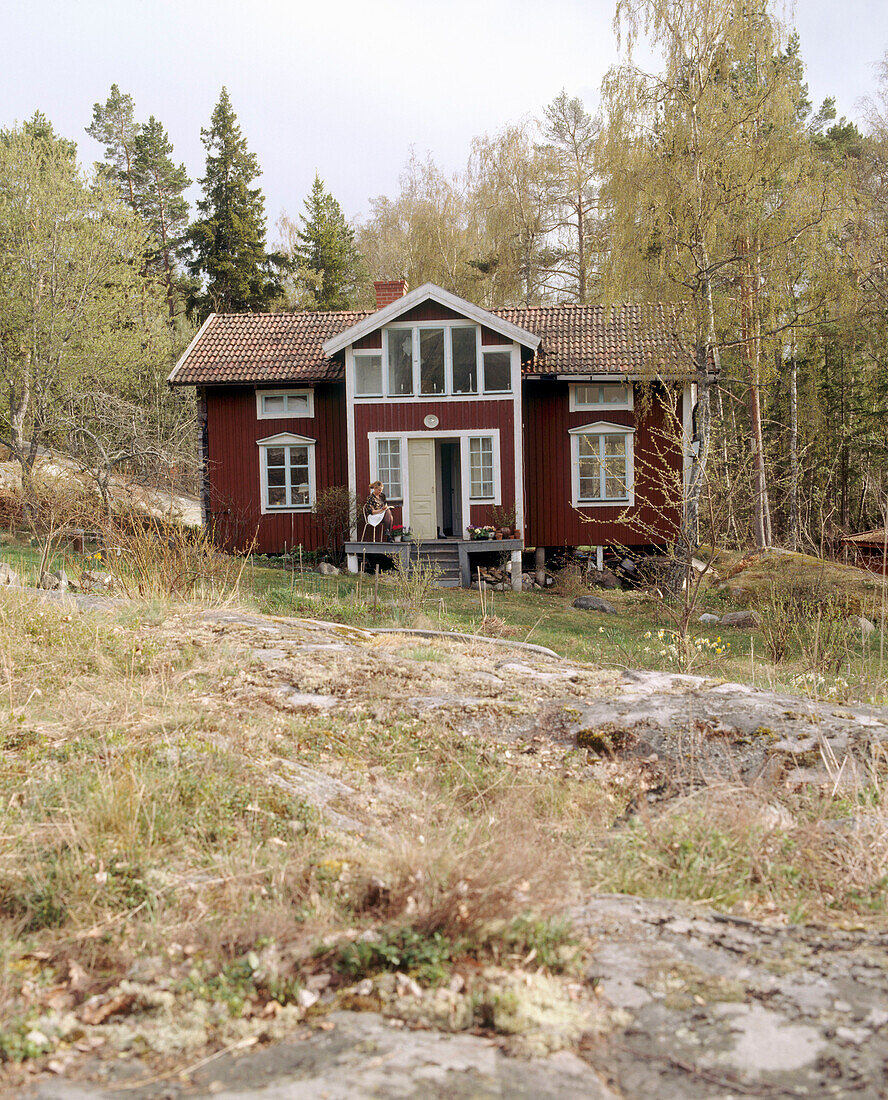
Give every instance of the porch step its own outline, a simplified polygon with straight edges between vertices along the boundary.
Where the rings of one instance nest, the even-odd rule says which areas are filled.
[[[459,558],[458,544],[432,540],[425,542],[419,542],[415,543],[411,557],[415,561],[425,562],[435,567],[439,572],[438,583],[439,587],[459,587],[460,583]]]

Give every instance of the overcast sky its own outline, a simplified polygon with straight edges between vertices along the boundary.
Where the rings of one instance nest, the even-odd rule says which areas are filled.
[[[242,130],[262,167],[270,234],[282,209],[298,214],[317,170],[350,218],[367,214],[372,196],[396,193],[398,176],[413,145],[421,156],[429,151],[448,172],[463,166],[473,135],[494,131],[526,114],[539,114],[563,87],[593,108],[604,72],[618,58],[612,27],[614,0],[181,0],[6,0],[3,16],[3,74],[0,86],[0,125],[10,125],[42,109],[62,135],[78,140],[81,159],[90,165],[102,149],[83,133],[97,100],[104,101],[113,82],[134,96],[137,118],[159,117],[193,180],[204,174],[204,150],[199,140],[223,84],[227,85]],[[861,99],[875,89],[875,65],[888,49],[888,0],[798,0],[791,18],[799,32],[812,100],[835,95],[839,113],[859,119]]]

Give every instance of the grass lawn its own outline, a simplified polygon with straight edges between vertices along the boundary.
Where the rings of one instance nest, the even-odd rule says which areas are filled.
[[[483,612],[478,590],[442,589],[398,579],[393,572],[381,575],[378,585],[370,575],[326,577],[316,573],[277,569],[248,559],[238,579],[237,592],[229,591],[227,597],[270,614],[317,618],[364,626],[404,626],[487,634],[542,645],[569,659],[609,668],[636,668],[693,673],[803,694],[888,703],[888,627],[866,636],[852,626],[835,629],[811,618],[814,601],[795,613],[780,593],[803,580],[844,594],[852,611],[864,613],[879,623],[880,580],[872,574],[795,554],[773,553],[745,565],[741,555],[721,552],[716,561],[727,586],[721,593],[709,585],[701,588],[687,641],[678,636],[675,610],[659,598],[642,591],[599,591],[619,611],[616,616],[574,609],[572,599],[586,591],[573,575],[548,590],[486,592]],[[23,584],[36,584],[42,551],[33,541],[5,537],[0,554],[19,574]],[[764,620],[762,629],[736,630],[698,622],[701,613],[721,614],[747,604],[758,608]],[[116,568],[117,562],[98,562],[93,554],[74,555],[70,550],[57,550],[50,558],[48,569],[65,568],[73,581],[84,568]],[[783,634],[784,653],[778,661],[773,659],[774,633]],[[780,624],[793,614],[795,621],[781,631]]]
[[[867,637],[851,625],[832,633],[803,618],[787,631],[785,656],[772,661],[767,629],[739,630],[698,622],[704,612],[721,615],[738,607],[737,592],[702,589],[686,643],[679,638],[675,611],[660,598],[641,591],[598,591],[618,610],[616,615],[578,610],[571,605],[574,598],[586,591],[572,582],[545,590],[485,593],[486,624],[477,590],[435,589],[418,598],[395,579],[382,579],[376,587],[372,577],[325,577],[312,573],[290,575],[280,570],[257,567],[244,571],[245,598],[266,613],[324,618],[367,626],[412,626],[492,635],[542,645],[569,659],[609,668],[636,668],[693,673],[780,690],[843,699],[888,702],[888,636],[881,638],[879,629]],[[768,607],[766,598],[760,602],[765,627],[789,613],[787,607]],[[858,586],[857,570],[844,570]]]

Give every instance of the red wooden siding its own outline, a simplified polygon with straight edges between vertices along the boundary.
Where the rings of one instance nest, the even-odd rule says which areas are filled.
[[[506,337],[482,325],[481,330],[481,342],[483,346],[496,345],[502,346],[511,344],[511,341]]]
[[[382,344],[382,329],[376,329],[362,338],[354,342],[353,347],[357,350],[381,350]]]
[[[424,322],[444,320],[467,320],[467,318],[452,310],[433,301],[429,301],[416,307],[397,319],[398,322]],[[355,342],[353,346],[356,350],[381,349],[382,343],[382,328],[379,328]],[[506,345],[512,343],[508,338],[484,326],[481,326],[481,345]]]
[[[427,432],[422,419],[432,412],[440,421],[434,431],[436,438],[442,438],[442,433],[476,429],[480,432],[500,429],[501,505],[508,508],[515,505],[514,406],[511,398],[502,401],[370,402],[355,405],[356,474],[359,499],[365,498],[370,479],[370,452],[367,433]],[[490,506],[471,504],[469,523],[482,524],[490,519]],[[396,523],[402,523],[401,508],[393,508]]]
[[[414,307],[395,319],[398,322],[448,320],[446,319],[465,320],[465,316],[432,300],[428,300]]]
[[[319,384],[314,389],[314,418],[257,419],[256,391],[251,387],[219,387],[207,389],[208,470],[210,486],[210,521],[219,544],[232,551],[249,545],[255,535],[257,553],[273,553],[300,544],[310,550],[322,546],[322,536],[310,512],[294,512],[261,514],[259,439],[287,432],[315,439],[316,489],[347,484],[347,474],[344,390],[342,384]]]
[[[543,380],[524,383],[524,441],[526,518],[525,539],[527,545],[558,546],[609,545],[639,546],[672,539],[680,512],[680,504],[667,502],[670,493],[662,473],[664,467],[681,470],[680,446],[675,441],[662,439],[667,422],[659,397],[649,403],[636,400],[635,411],[587,410],[569,413],[568,383]],[[635,507],[627,510],[620,506],[581,509],[592,522],[585,522],[571,506],[571,443],[568,429],[601,420],[635,426]],[[619,518],[625,510],[628,519]]]

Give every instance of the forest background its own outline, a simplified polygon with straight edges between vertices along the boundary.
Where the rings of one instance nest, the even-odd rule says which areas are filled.
[[[163,122],[141,115],[131,96],[115,84],[83,126],[105,151],[91,172],[79,167],[76,144],[40,113],[0,134],[0,439],[20,465],[26,495],[40,451],[64,450],[91,475],[106,504],[113,472],[187,480],[196,437],[191,397],[168,391],[165,376],[209,311],[373,308],[372,280],[404,277],[413,288],[429,280],[483,306],[660,300],[672,304],[697,367],[699,453],[693,492],[709,535],[730,546],[779,544],[828,554],[842,534],[884,525],[888,504],[888,54],[861,127],[837,117],[834,102],[810,103],[797,35],[767,5],[715,0],[619,0],[615,20],[623,60],[605,76],[597,115],[566,89],[541,112],[474,139],[461,172],[447,173],[429,156],[410,153],[396,194],[373,199],[368,216],[350,224],[319,173],[300,213],[280,216],[270,245],[259,168],[224,87],[202,138],[207,156],[195,210],[188,203],[189,173],[177,160]],[[660,60],[648,73],[634,61],[640,36]]]

